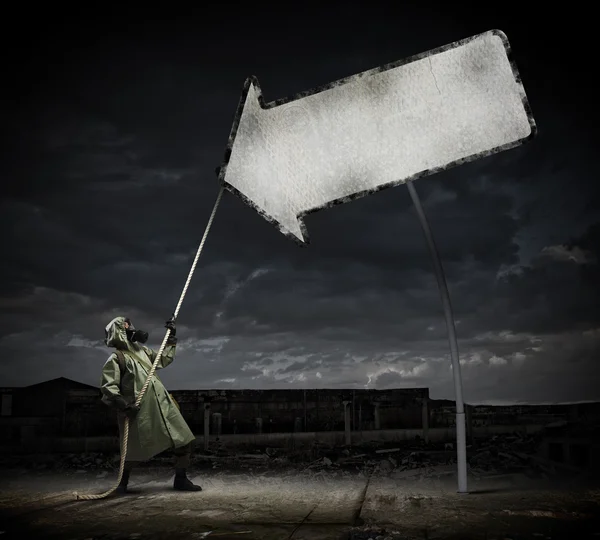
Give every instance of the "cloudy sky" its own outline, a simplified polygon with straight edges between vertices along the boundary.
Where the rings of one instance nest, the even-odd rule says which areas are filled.
[[[584,38],[570,39],[557,25],[570,22],[563,11],[543,21],[503,3],[487,14],[464,7],[394,8],[372,2],[289,14],[251,7],[167,21],[161,13],[104,13],[90,21],[71,13],[48,25],[43,15],[7,45],[15,57],[6,63],[2,117],[7,135],[1,169],[0,386],[22,386],[61,376],[96,385],[109,351],[102,343],[104,326],[116,315],[125,315],[150,332],[150,345],[160,345],[163,321],[173,312],[218,191],[213,169],[221,162],[244,79],[256,74],[268,102],[494,28],[507,32],[539,130],[537,139],[520,148],[423,179],[415,184],[430,220],[446,272],[456,318],[466,402],[552,402],[600,399],[599,351],[600,223],[597,153],[586,103],[591,102],[590,75],[574,53],[585,50]],[[441,304],[430,255],[405,185],[306,217],[311,246],[300,248],[233,195],[225,193],[178,320],[179,350],[175,363],[160,376],[170,389],[221,388],[362,388],[429,387],[431,398],[454,398],[449,349]]]

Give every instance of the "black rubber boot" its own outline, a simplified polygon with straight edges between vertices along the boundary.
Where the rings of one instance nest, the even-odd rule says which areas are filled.
[[[202,491],[201,487],[192,483],[187,477],[186,473],[186,469],[181,469],[177,468],[174,480],[174,489],[180,491]]]
[[[119,495],[139,493],[139,490],[129,488],[128,485],[131,470],[125,469],[121,480],[118,486],[115,491],[115,494]]]
[[[127,487],[128,487],[129,478],[130,474],[130,470],[124,470],[123,473],[121,480],[115,492],[116,494],[121,495],[126,494],[128,491]]]

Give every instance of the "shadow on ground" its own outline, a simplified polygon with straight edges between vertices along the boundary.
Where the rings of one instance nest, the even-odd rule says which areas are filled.
[[[72,492],[101,493],[114,485],[116,474],[103,475],[94,470],[79,474],[74,473],[3,471],[0,483],[0,539],[44,538],[60,540],[217,538],[254,539],[367,540],[434,539],[491,540],[600,539],[600,489],[594,485],[571,482],[567,479],[552,481],[529,478],[521,474],[505,474],[490,478],[469,478],[469,494],[456,494],[456,477],[446,471],[438,476],[408,479],[389,474],[344,473],[339,475],[291,469],[268,473],[254,472],[238,473],[215,471],[192,474],[194,481],[204,486],[201,493],[180,493],[172,490],[172,476],[169,469],[140,472],[131,482],[136,494],[93,501],[76,501]]]

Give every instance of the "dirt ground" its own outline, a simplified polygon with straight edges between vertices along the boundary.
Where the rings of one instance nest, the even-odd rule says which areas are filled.
[[[108,539],[169,539],[190,538],[323,540],[327,539],[380,540],[420,539],[511,540],[600,538],[600,486],[586,477],[560,476],[532,478],[522,473],[469,476],[469,494],[458,494],[454,465],[437,467],[426,474],[412,475],[405,471],[313,469],[305,466],[272,469],[258,464],[244,470],[204,468],[190,470],[190,477],[204,488],[200,493],[179,493],[172,490],[172,470],[164,466],[143,468],[133,473],[130,486],[139,492],[122,497],[113,496],[99,501],[77,501],[72,493],[101,493],[114,485],[117,473],[94,469],[57,471],[7,468],[0,471],[0,540],[31,538],[54,538],[62,540]]]

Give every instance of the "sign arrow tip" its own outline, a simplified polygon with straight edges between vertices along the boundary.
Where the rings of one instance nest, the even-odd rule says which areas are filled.
[[[301,246],[307,246],[309,242],[307,231],[300,216],[301,206],[299,195],[288,187],[286,171],[280,168],[280,150],[278,146],[277,134],[269,114],[270,107],[265,106],[260,86],[256,77],[252,76],[246,79],[229,138],[224,161],[217,173],[218,178],[223,187],[240,198],[283,233]]]

